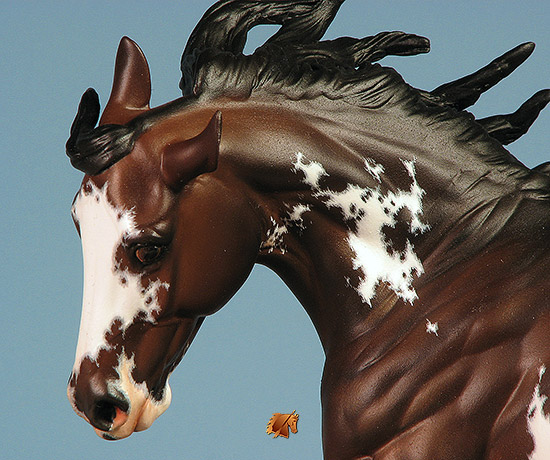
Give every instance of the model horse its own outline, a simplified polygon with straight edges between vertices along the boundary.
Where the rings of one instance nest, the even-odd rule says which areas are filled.
[[[205,317],[218,311],[242,285],[256,262],[276,271],[304,305],[320,338],[326,358],[321,387],[324,455],[328,459],[550,459],[550,409],[545,402],[550,392],[550,234],[550,181],[548,164],[529,170],[503,147],[525,133],[550,98],[550,91],[538,92],[514,113],[477,120],[464,109],[528,58],[535,45],[529,43],[518,46],[475,73],[427,92],[410,87],[394,70],[374,63],[387,55],[412,55],[429,51],[428,39],[400,32],[388,32],[360,39],[320,40],[343,0],[261,1],[227,0],[216,3],[196,26],[182,55],[182,98],[151,109],[148,62],[136,44],[124,37],[118,50],[112,93],[101,117],[97,94],[91,89],[83,95],[66,148],[73,165],[86,173],[72,211],[82,242],[85,275],[81,327],[68,393],[73,408],[106,439],[118,439],[149,427],[170,403],[169,375],[183,357]],[[248,31],[257,24],[281,24],[280,30],[250,56],[242,54]]]

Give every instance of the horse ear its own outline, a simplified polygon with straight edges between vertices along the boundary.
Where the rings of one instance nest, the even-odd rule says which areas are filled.
[[[100,124],[105,124],[112,123],[123,124],[133,118],[137,115],[136,111],[141,111],[149,109],[149,105],[151,94],[151,84],[149,68],[147,61],[142,51],[136,43],[127,37],[123,37],[120,42],[118,49],[116,58],[113,85],[110,97],[101,119]]]
[[[202,174],[214,171],[217,167],[221,139],[222,119],[221,111],[217,111],[214,115],[205,129],[197,136],[182,142],[167,145],[161,155],[161,172],[165,183],[175,190],[178,191],[190,180]]]

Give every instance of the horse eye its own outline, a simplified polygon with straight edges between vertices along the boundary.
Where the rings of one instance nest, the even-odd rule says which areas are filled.
[[[134,253],[137,260],[144,265],[149,265],[155,262],[163,255],[164,251],[164,246],[148,245],[145,246],[140,246],[136,248]]]

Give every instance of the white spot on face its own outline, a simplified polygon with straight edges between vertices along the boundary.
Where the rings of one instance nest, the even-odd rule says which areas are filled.
[[[428,319],[426,319],[426,332],[429,333],[436,334],[434,335],[438,336],[438,333],[439,327],[437,322],[433,323]]]
[[[394,228],[397,223],[397,215],[403,209],[408,209],[410,215],[409,230],[412,235],[425,232],[429,227],[421,221],[423,192],[416,180],[414,161],[401,161],[412,181],[408,190],[389,191],[384,195],[379,188],[362,187],[349,183],[343,192],[320,188],[319,179],[327,174],[322,165],[316,162],[307,163],[303,154],[297,153],[293,170],[303,172],[305,177],[303,181],[311,186],[317,197],[323,199],[326,206],[339,208],[342,212],[344,220],[354,220],[356,224],[356,231],[350,231],[348,235],[348,243],[355,255],[353,259],[353,268],[363,273],[357,290],[363,301],[370,305],[377,285],[381,282],[386,282],[399,297],[412,304],[417,295],[412,285],[414,276],[423,274],[423,266],[414,251],[412,243],[407,239],[404,251],[388,251],[388,244],[383,233],[383,227]],[[385,168],[372,161],[365,161],[365,169],[379,181]]]
[[[68,386],[67,384],[67,397],[73,409],[77,414],[78,415],[84,419],[87,420],[87,418],[83,412],[79,410],[76,404],[76,399],[75,394],[76,390],[75,386],[69,384]]]
[[[534,389],[532,400],[529,406],[527,418],[528,426],[528,430],[533,439],[535,447],[529,456],[529,460],[546,460],[550,459],[550,414],[546,416],[543,409],[548,398],[547,396],[541,394],[540,383],[545,372],[546,368],[542,366],[539,372],[539,382]]]
[[[116,251],[124,239],[138,233],[132,210],[117,209],[107,199],[107,183],[99,190],[93,183],[89,182],[81,191],[74,204],[73,214],[79,225],[82,242],[84,267],[84,281],[83,304],[79,336],[73,372],[77,376],[82,360],[88,356],[92,361],[96,360],[100,350],[109,348],[104,336],[111,328],[115,320],[120,321],[123,332],[131,324],[138,314],[143,313],[148,321],[154,322],[153,313],[159,309],[158,298],[159,289],[163,288],[168,289],[168,284],[158,280],[151,282],[144,289],[139,275],[117,268]]]

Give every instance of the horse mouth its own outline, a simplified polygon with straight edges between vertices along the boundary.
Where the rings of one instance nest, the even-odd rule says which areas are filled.
[[[95,431],[98,435],[104,439],[109,440],[116,440],[120,438],[108,432],[112,430],[116,430],[121,427],[125,425],[129,417],[127,412],[116,406],[106,406],[102,408],[98,408],[98,410],[104,410],[103,419],[111,419],[112,421],[108,431],[103,431],[100,427],[94,426]]]
[[[153,423],[168,407],[171,401],[171,390],[167,380],[162,393],[162,398],[157,400],[144,383],[137,384],[132,377],[132,371],[134,367],[134,362],[133,358],[129,359],[123,354],[119,359],[119,365],[117,371],[119,377],[118,381],[114,384],[121,393],[125,395],[128,405],[124,407],[115,404],[111,409],[110,415],[112,422],[108,430],[104,430],[96,428],[96,433],[104,439],[111,440],[123,439],[129,436],[134,432],[148,429]]]
[[[203,319],[174,323],[178,327],[175,331],[170,328],[162,328],[175,342],[169,345],[180,350],[167,362],[161,362],[162,370],[157,373],[153,383],[146,380],[134,380],[135,354],[128,355],[123,349],[120,354],[107,356],[107,360],[102,362],[106,370],[101,371],[99,363],[88,358],[76,364],[67,387],[67,396],[75,412],[93,427],[97,435],[106,440],[116,440],[125,438],[136,432],[148,429],[158,417],[166,411],[171,402],[172,393],[168,381],[172,371],[183,357],[203,320]]]
[[[106,440],[112,441],[126,438],[135,432],[142,431],[148,429],[159,416],[168,408],[171,398],[171,391],[168,384],[165,389],[165,397],[159,403],[150,397],[144,398],[139,396],[131,402],[130,410],[125,412],[118,408],[115,409],[113,420],[111,426],[106,430],[100,429],[96,427],[94,429],[97,435]]]
[[[96,434],[103,439],[112,441],[125,438],[136,432],[148,429],[153,423],[169,406],[171,399],[171,391],[169,385],[167,384],[164,391],[164,397],[161,401],[157,401],[149,396],[147,396],[138,388],[139,394],[134,393],[130,398],[130,403],[129,410],[125,411],[116,406],[108,406],[100,407],[96,410],[101,413],[104,420],[110,420],[110,423],[102,424],[99,425],[90,420],[86,415],[80,414],[89,423],[93,426]]]
[[[119,362],[116,371],[118,375],[118,379],[108,379],[103,387],[104,391],[100,396],[91,388],[85,387],[85,393],[89,395],[87,399],[77,401],[75,396],[77,383],[76,378],[72,378],[67,389],[68,398],[76,413],[87,421],[94,429],[97,435],[106,440],[116,440],[125,438],[137,431],[147,430],[159,416],[167,410],[171,401],[171,390],[167,379],[161,391],[150,391],[145,383],[137,383],[132,377],[132,371],[134,367],[134,357],[128,359],[124,353],[119,356]]]

